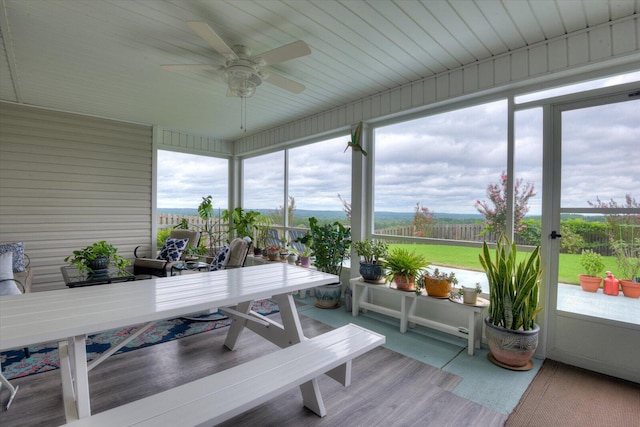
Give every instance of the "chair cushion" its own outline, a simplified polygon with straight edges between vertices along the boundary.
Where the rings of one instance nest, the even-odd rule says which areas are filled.
[[[189,239],[179,239],[169,237],[165,242],[157,259],[169,261],[176,261],[180,259],[182,252],[186,247]]]
[[[233,268],[242,267],[246,258],[247,252],[248,252],[250,239],[234,238],[230,244],[230,256],[226,268]]]
[[[1,254],[0,255],[0,295],[12,295],[21,294],[21,292],[17,286],[14,280],[13,271],[13,262],[12,260],[13,256],[13,252],[6,252]]]
[[[8,252],[13,253],[13,261],[12,272],[25,272],[24,251],[24,242],[11,242],[13,243],[0,244],[0,255]]]
[[[211,264],[210,270],[213,271],[219,270],[225,268],[228,262],[230,254],[230,247],[225,244],[216,255],[213,260]]]

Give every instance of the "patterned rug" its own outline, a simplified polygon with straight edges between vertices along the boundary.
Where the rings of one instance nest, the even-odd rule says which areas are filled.
[[[160,321],[115,353],[118,354],[185,337],[229,326],[232,321],[219,312],[213,314],[202,316],[205,320],[192,320],[181,318]],[[30,357],[26,358],[24,350],[13,350],[0,353],[0,360],[4,376],[9,380],[52,370],[59,368],[59,360],[57,342],[52,342],[29,347]],[[119,343],[136,330],[136,327],[126,327],[92,335],[87,338],[87,360],[91,361],[114,345]],[[278,307],[276,303],[270,300],[254,301],[253,310],[263,315],[268,315],[278,312]]]

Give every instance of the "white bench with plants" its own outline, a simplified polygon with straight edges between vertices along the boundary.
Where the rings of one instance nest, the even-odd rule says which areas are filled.
[[[458,304],[445,299],[436,298],[422,295],[418,296],[414,291],[400,291],[389,287],[389,283],[383,284],[368,283],[359,278],[350,279],[352,290],[352,315],[356,318],[361,310],[369,310],[395,318],[400,319],[400,332],[405,333],[410,325],[417,324],[466,339],[468,354],[473,356],[474,348],[481,348],[482,330],[482,313],[485,307],[463,304]],[[467,316],[467,324],[463,326],[452,325],[427,318],[431,308],[443,307],[444,304],[447,310],[456,310]],[[373,302],[372,292],[384,292],[385,296],[400,301],[399,309],[390,308]],[[426,306],[425,315],[416,314],[418,303]]]
[[[318,388],[317,377],[325,373],[347,387],[351,380],[351,364],[353,359],[385,343],[385,336],[351,324],[345,326],[263,356],[232,368],[185,384],[157,394],[84,418],[70,422],[69,426],[188,426],[215,425],[253,408],[298,386],[303,391],[307,388]],[[304,401],[305,406],[321,417],[327,414],[320,394],[316,393],[319,401],[310,402]]]

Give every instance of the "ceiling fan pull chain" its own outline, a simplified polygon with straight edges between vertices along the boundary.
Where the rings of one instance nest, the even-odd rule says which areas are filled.
[[[244,97],[240,97],[241,101],[241,124],[240,129],[245,131],[244,132],[246,133],[246,98]]]

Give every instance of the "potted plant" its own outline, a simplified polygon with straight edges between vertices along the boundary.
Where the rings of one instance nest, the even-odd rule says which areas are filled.
[[[581,255],[580,262],[586,273],[578,275],[580,284],[583,290],[587,292],[597,292],[603,279],[599,275],[604,269],[604,263],[601,255],[591,250],[584,250]]]
[[[192,251],[197,250],[199,255],[204,255],[207,251],[207,249],[202,250],[202,247],[208,248],[208,255],[213,256],[217,253],[217,249],[221,246],[220,214],[218,216],[218,220],[215,221],[214,209],[212,203],[212,196],[210,195],[206,197],[202,197],[202,201],[197,209],[198,215],[204,222],[201,228],[202,235],[206,236],[206,242],[203,242],[201,247],[191,249]]]
[[[90,274],[95,275],[107,272],[110,265],[122,270],[132,262],[117,254],[117,249],[113,246],[105,241],[98,241],[82,249],[73,251],[72,255],[66,257],[64,261],[76,266],[80,272],[85,271]]]
[[[398,247],[391,250],[384,259],[383,266],[386,270],[385,277],[391,282],[395,282],[397,290],[411,291],[415,291],[415,279],[423,268],[427,267],[429,263],[423,255],[413,250],[411,251]]]
[[[418,278],[416,282],[416,292],[419,296],[424,288],[429,296],[437,298],[448,298],[453,285],[458,284],[458,280],[455,276],[454,272],[449,273],[441,272],[437,267],[433,271],[425,270]]]
[[[279,260],[280,256],[280,251],[281,249],[279,245],[267,245],[266,250],[265,248],[267,258],[271,261],[274,261]]]
[[[538,245],[527,257],[520,261],[516,260],[517,251],[516,244],[510,242],[508,238],[501,236],[496,243],[495,259],[492,258],[488,245],[484,242],[482,252],[478,257],[487,276],[490,290],[489,316],[485,318],[486,335],[490,350],[489,359],[496,364],[509,369],[520,370],[532,369],[533,363],[529,360],[537,348],[539,328],[534,319],[541,309],[538,305],[538,296],[542,271]]]
[[[612,245],[617,261],[617,263],[622,272],[623,278],[619,279],[620,285],[625,297],[634,298],[640,298],[640,238],[635,238],[628,242],[621,240],[613,242]]]
[[[482,291],[482,289],[478,281],[474,287],[470,287],[462,286],[458,289],[453,289],[449,291],[450,298],[458,300],[462,298],[463,304],[476,305],[478,296]]]
[[[309,218],[311,242],[311,248],[315,259],[314,264],[318,270],[327,273],[336,275],[340,277],[343,261],[349,258],[349,250],[351,243],[351,231],[342,224],[337,221],[332,224],[328,224],[320,225],[315,217]],[[341,292],[341,285],[338,280],[338,283],[315,288],[316,306],[320,308],[338,308]]]
[[[269,216],[264,215],[260,215],[258,218],[254,227],[255,229],[255,239],[256,239],[253,251],[255,256],[260,256],[264,249],[265,253],[267,245],[269,236],[269,230],[273,223],[273,219]]]
[[[382,266],[382,262],[388,253],[388,246],[386,242],[377,240],[366,239],[361,241],[357,241],[353,243],[357,253],[361,258],[359,271],[364,281],[372,283],[385,283],[385,272]]]
[[[307,232],[304,236],[298,238],[294,241],[304,244],[304,250],[298,250],[294,249],[298,256],[300,263],[302,267],[310,267],[310,260],[312,252],[312,239],[310,233]]]
[[[241,237],[239,238],[248,237],[253,238],[255,227],[259,219],[262,219],[262,215],[257,211],[250,210],[246,212],[242,207],[237,207],[231,211],[225,209],[222,213],[222,219],[226,222],[230,222],[230,226],[229,230],[231,235],[231,231],[235,232],[235,237]]]

